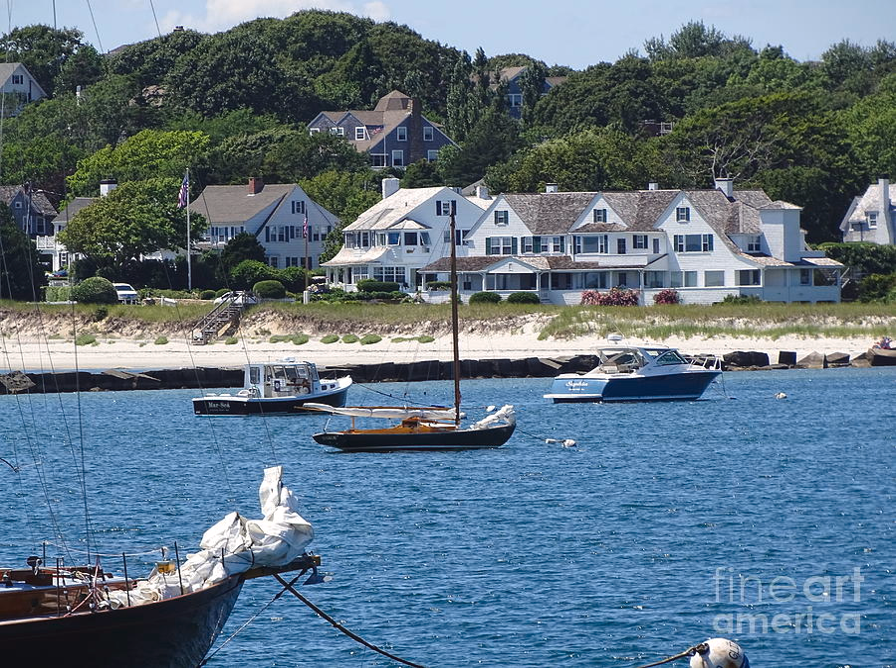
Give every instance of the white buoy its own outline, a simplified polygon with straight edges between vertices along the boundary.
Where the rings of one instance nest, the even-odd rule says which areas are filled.
[[[577,445],[577,442],[573,439],[566,439],[561,442],[561,445],[565,448],[573,447]]]
[[[702,643],[707,647],[706,651],[695,654],[690,660],[690,668],[749,668],[749,662],[743,650],[736,642],[723,638],[713,638]]]
[[[490,413],[491,412],[495,410],[496,410],[496,406],[492,405],[491,405],[486,408],[486,412]]]
[[[774,395],[776,399],[785,399],[787,398],[787,394],[783,392],[779,392]]]

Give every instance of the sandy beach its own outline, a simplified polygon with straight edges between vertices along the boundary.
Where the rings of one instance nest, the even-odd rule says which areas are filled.
[[[185,340],[170,339],[166,344],[158,345],[152,340],[99,338],[95,344],[75,346],[71,340],[56,339],[34,340],[3,339],[0,349],[0,366],[6,369],[21,369],[31,371],[93,370],[113,368],[139,370],[201,366],[212,367],[240,366],[248,362],[269,361],[289,357],[309,360],[324,366],[451,359],[451,340],[449,336],[441,336],[429,343],[413,341],[394,342],[388,338],[371,345],[338,342],[325,344],[313,337],[302,346],[287,342],[271,343],[265,338],[247,338],[229,346],[221,341],[205,346],[191,345]],[[629,343],[660,343],[678,348],[686,354],[723,354],[734,351],[761,351],[767,353],[772,364],[777,361],[779,351],[795,351],[798,360],[811,353],[847,353],[852,357],[867,350],[872,342],[864,338],[830,339],[787,337],[775,339],[749,338],[671,338],[661,341],[625,340]],[[606,341],[594,336],[557,340],[539,340],[536,333],[517,332],[489,335],[470,333],[462,337],[460,352],[462,358],[475,359],[553,357],[588,353]]]

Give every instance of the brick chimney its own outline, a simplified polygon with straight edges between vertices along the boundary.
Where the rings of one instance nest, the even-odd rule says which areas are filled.
[[[248,181],[248,191],[249,195],[254,195],[259,193],[263,190],[264,186],[263,177],[250,177]]]
[[[410,117],[408,125],[409,141],[409,156],[406,164],[409,165],[427,157],[423,139],[423,129],[422,112],[420,100],[416,98],[412,98],[410,102]]]

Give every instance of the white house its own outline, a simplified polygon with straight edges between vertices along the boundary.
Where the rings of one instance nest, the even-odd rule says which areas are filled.
[[[731,179],[718,179],[714,190],[660,190],[654,183],[646,190],[632,192],[562,193],[550,184],[544,193],[498,195],[468,233],[465,256],[457,260],[463,291],[534,291],[546,303],[579,304],[583,290],[605,290],[616,286],[640,290],[642,303],[651,304],[657,291],[674,287],[684,303],[715,303],[730,295],[755,295],[765,301],[800,302],[839,301],[842,265],[807,247],[800,225],[800,208],[784,202],[772,202],[762,190],[734,191]],[[450,261],[445,256],[420,269],[427,281],[446,279]]]
[[[463,196],[454,189],[446,187],[399,189],[399,179],[389,178],[382,181],[383,199],[362,214],[343,230],[344,245],[336,256],[321,265],[326,268],[328,282],[353,291],[358,281],[369,278],[397,282],[409,290],[420,287],[423,282],[418,270],[445,255],[450,255],[449,215],[455,206],[456,235],[455,242],[459,254],[466,252],[467,234],[491,202],[486,188],[480,188],[474,196]]]
[[[273,267],[304,266],[307,254],[309,269],[318,266],[318,258],[323,249],[326,236],[338,224],[338,218],[313,200],[296,184],[265,184],[261,178],[250,178],[247,185],[221,186],[207,186],[190,205],[190,210],[205,217],[208,222],[208,227],[204,240],[198,243],[198,247],[221,248],[238,233],[247,232],[253,234],[264,248],[267,263]]]
[[[896,207],[891,199],[889,177],[885,175],[880,177],[876,184],[871,184],[862,196],[854,198],[840,225],[843,242],[870,242],[878,244],[896,244]]]
[[[13,63],[0,63],[0,93],[14,97],[18,100],[15,104],[6,103],[5,116],[16,116],[27,103],[46,97],[46,93],[36,80],[22,63],[15,62]]]

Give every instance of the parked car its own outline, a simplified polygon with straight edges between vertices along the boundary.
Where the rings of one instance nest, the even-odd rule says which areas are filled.
[[[258,298],[253,293],[245,291],[232,291],[224,294],[214,300],[214,304],[220,304],[226,301],[233,301],[234,304],[241,305],[254,305],[259,303]]]
[[[124,283],[113,283],[113,287],[115,288],[119,302],[126,304],[140,304],[140,299],[139,295],[137,292],[130,284]]]

